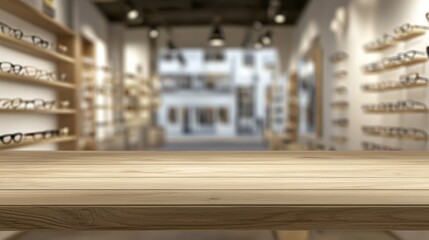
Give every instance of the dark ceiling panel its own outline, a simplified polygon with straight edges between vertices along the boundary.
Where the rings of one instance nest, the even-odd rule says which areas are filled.
[[[98,7],[107,17],[111,21],[117,22],[125,20],[127,10],[130,6],[137,9],[143,13],[144,21],[136,25],[139,26],[144,25],[149,26],[158,25],[181,26],[210,25],[216,16],[222,16],[222,25],[244,25],[248,26],[257,20],[261,21],[265,24],[273,24],[271,20],[267,17],[267,11],[269,4],[269,0],[93,0]],[[281,0],[281,10],[287,14],[287,25],[292,25],[296,23],[308,0]]]

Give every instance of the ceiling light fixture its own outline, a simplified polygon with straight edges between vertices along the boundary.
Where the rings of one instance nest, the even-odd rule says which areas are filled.
[[[262,40],[260,37],[259,40],[255,42],[254,47],[255,49],[259,49],[263,48],[264,44],[263,46]]]
[[[270,46],[272,43],[272,32],[269,30],[262,36],[261,41],[264,46]]]
[[[139,11],[135,9],[132,9],[128,11],[127,16],[128,20],[136,20],[140,15]]]
[[[150,28],[149,33],[149,37],[153,39],[157,39],[160,35],[160,34],[159,30],[155,27],[151,27],[153,28]]]
[[[282,13],[277,13],[276,15],[275,13],[274,19],[275,23],[280,24],[282,24],[286,22],[286,15]]]
[[[225,40],[219,21],[220,23],[220,18],[217,18],[215,21],[212,32],[209,38],[209,45],[213,47],[221,47],[225,45]]]

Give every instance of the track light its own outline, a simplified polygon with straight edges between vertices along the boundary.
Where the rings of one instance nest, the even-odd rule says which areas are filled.
[[[220,47],[225,45],[225,40],[221,27],[219,23],[220,20],[216,20],[215,24],[214,24],[212,32],[209,38],[209,45],[213,47]]]
[[[268,46],[272,44],[272,32],[268,30],[265,34],[265,35],[262,36],[261,41],[264,46]]]
[[[153,39],[157,39],[158,38],[160,34],[158,29],[156,27],[152,27],[151,29],[150,27],[149,33],[149,37]]]
[[[275,13],[274,19],[275,23],[279,24],[283,24],[282,23],[286,22],[286,15],[282,13],[277,13],[276,15]]]
[[[135,9],[132,9],[128,11],[127,16],[128,20],[132,20],[130,21],[136,20],[139,16],[140,15],[139,11]]]

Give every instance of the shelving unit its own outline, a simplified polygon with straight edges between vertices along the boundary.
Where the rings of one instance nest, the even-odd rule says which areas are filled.
[[[84,150],[89,150],[91,151],[96,150],[96,111],[96,97],[95,93],[96,81],[95,47],[94,43],[82,36],[79,37],[80,49],[80,70],[81,68],[80,98],[81,100],[80,113],[82,124],[81,141],[78,147]]]
[[[371,89],[364,89],[364,91],[369,92],[380,92],[397,90],[413,88],[425,87],[429,86],[429,83],[415,83],[417,84],[402,85],[398,85],[392,86],[382,87]]]
[[[55,81],[42,80],[26,76],[19,75],[8,73],[0,72],[0,77],[3,81],[20,82],[26,84],[33,85],[50,87],[60,89],[69,89],[73,91],[77,89],[76,88],[75,84],[65,82]]]
[[[57,53],[53,51],[44,49],[24,40],[18,40],[12,37],[2,34],[0,34],[0,44],[24,53],[48,60],[52,61],[70,63],[75,63],[75,59],[71,57],[67,56],[63,54]]]
[[[373,110],[366,110],[363,112],[370,114],[392,114],[409,113],[429,113],[429,109],[410,109],[408,110]]]
[[[34,141],[30,141],[24,142],[17,144],[4,145],[0,145],[0,150],[9,150],[23,147],[27,147],[32,146],[49,144],[58,143],[62,143],[73,142],[77,141],[77,137],[73,136],[64,136],[66,137],[61,137],[53,138],[48,140]]]
[[[78,82],[77,75],[78,70],[76,64],[78,44],[76,37],[72,30],[62,25],[31,6],[20,0],[11,1],[9,0],[0,0],[0,9],[5,11],[19,18],[54,34],[58,43],[66,47],[69,53],[62,54],[49,49],[42,48],[24,40],[19,40],[4,34],[0,34],[0,45],[38,58],[50,61],[56,64],[56,71],[62,73],[67,74],[67,82],[41,80],[25,76],[6,73],[0,73],[0,77],[1,81],[17,82],[24,84],[49,88],[55,90],[58,100],[70,102],[70,109],[38,110],[0,110],[4,114],[16,113],[29,114],[50,114],[55,116],[57,120],[57,127],[68,127],[72,137],[64,137],[52,139],[47,141],[29,142],[25,142],[20,144],[4,145],[0,146],[0,150],[7,149],[14,149],[27,146],[56,143],[59,150],[76,150],[78,137],[79,128],[76,108],[78,107],[77,90],[76,86]]]
[[[25,113],[44,114],[59,114],[57,115],[65,114],[63,115],[72,114],[76,114],[77,111],[73,109],[45,109],[47,110],[41,109],[0,109],[0,113]]]
[[[376,93],[380,94],[379,99],[384,99],[385,96],[390,99],[395,93],[394,91],[399,91],[408,89],[423,88],[429,86],[429,83],[419,82],[412,84],[403,83],[401,80],[387,81],[386,80],[377,83],[363,84],[361,90],[365,93]],[[408,67],[420,65],[426,69],[425,63],[429,60],[426,54],[416,54],[414,59],[389,66],[383,66],[383,60],[371,63],[363,66],[363,72],[367,74],[383,74],[391,70],[400,68],[406,73],[410,73]],[[381,59],[390,59],[391,55],[387,56],[381,51],[396,45],[395,51],[405,53],[412,49],[403,48],[409,44],[398,44],[424,35],[428,29],[421,29],[415,28],[408,33],[402,34],[395,30],[393,36],[394,39],[374,49],[366,49],[368,53],[374,52],[381,53]],[[383,116],[397,114],[401,118],[407,114],[414,117],[426,116],[429,110],[421,108],[419,109],[383,109],[378,103],[362,106],[363,113],[367,115],[379,115],[381,121],[386,121],[388,118]],[[387,133],[382,131],[371,132],[367,132],[363,130],[363,134],[369,137],[374,137],[391,139],[395,139],[399,141],[408,141],[427,142],[428,138],[423,136],[428,133],[423,132],[418,136],[422,135],[422,137],[414,137],[408,135]],[[364,141],[362,145],[362,150],[370,150],[368,144],[377,150],[391,149],[387,146],[382,144]],[[390,128],[410,127],[396,122],[395,126]],[[417,101],[417,95],[408,95],[412,100]],[[419,79],[420,77],[420,72],[414,72]],[[366,71],[372,67],[376,71]],[[425,50],[413,48],[422,52],[425,52]],[[380,75],[382,80],[385,75]],[[429,20],[428,15],[426,15],[426,19]],[[386,124],[383,122],[380,125]],[[389,78],[391,77],[389,72]]]
[[[397,35],[396,40],[398,41],[407,41],[420,36],[424,35],[427,30],[419,29],[414,29],[414,30],[408,33],[398,37]]]

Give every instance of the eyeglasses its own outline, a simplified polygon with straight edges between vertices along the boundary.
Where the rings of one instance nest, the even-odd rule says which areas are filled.
[[[21,40],[23,36],[24,35],[22,31],[18,29],[15,29],[11,27],[4,23],[0,22],[0,29],[2,33],[8,35],[17,39]]]
[[[379,62],[373,62],[375,63],[371,63],[364,66],[363,68],[365,72],[370,73],[382,71],[384,69],[382,64]]]
[[[2,72],[11,73],[18,75],[22,74],[23,66],[17,64],[13,64],[9,62],[0,62],[0,69]]]
[[[428,133],[425,131],[421,129],[413,128],[393,127],[373,126],[362,126],[362,131],[367,134],[373,136],[382,136],[386,137],[403,138],[409,138],[415,140],[427,140],[428,138]]]
[[[429,30],[429,27],[420,25],[412,25],[408,23],[405,24],[401,26],[399,26],[394,29],[394,34],[395,34],[397,38],[401,38],[405,37],[414,31],[421,32],[426,31],[424,30]]]
[[[17,133],[2,135],[0,137],[0,142],[5,145],[8,145],[14,143],[14,144],[18,144],[29,139],[33,141],[37,141],[51,139],[57,137],[67,136],[69,133],[69,129],[67,128],[62,128],[60,129],[43,131],[39,132],[25,133]]]
[[[34,45],[47,49],[50,45],[50,43],[46,40],[45,40],[38,36],[34,35],[25,35],[21,38],[30,40]]]
[[[23,31],[22,30],[13,28],[8,25],[4,23],[0,22],[0,29],[2,33],[15,38],[19,40],[27,40],[31,42],[31,43],[35,45],[43,48],[46,49],[50,48],[50,49],[58,52],[63,54],[68,52],[68,47],[64,45],[58,44],[57,45],[53,44],[46,40],[38,36],[34,35],[24,35]]]
[[[390,45],[394,43],[396,39],[395,36],[388,34],[384,34],[382,37],[365,45],[364,46],[365,50],[370,51],[382,48],[385,46],[386,46]]]
[[[341,52],[337,52],[331,55],[330,60],[331,62],[335,63],[343,61],[347,59],[348,58],[348,54],[345,52],[339,51]]]
[[[63,129],[50,130],[38,132],[28,133],[24,134],[24,138],[29,138],[33,141],[37,141],[49,139],[57,137],[64,136],[68,135],[69,131],[69,129],[67,128],[61,128]]]
[[[18,64],[14,64],[9,62],[0,62],[0,70],[3,72],[8,73],[12,73],[17,75],[21,75],[38,79],[42,80],[57,81],[66,81],[67,79],[67,74],[63,73],[53,72],[49,72],[45,70],[43,70],[30,66],[23,66]]]
[[[426,59],[428,55],[424,52],[415,50],[411,50],[406,52],[400,53],[395,56],[382,59],[382,63],[383,67],[388,68],[395,67],[413,60],[418,59]]]
[[[337,101],[339,102],[335,102],[331,103],[331,107],[336,108],[345,108],[349,107],[349,103],[345,101]]]
[[[429,79],[424,77],[422,77],[417,73],[408,73],[410,74],[405,74],[400,76],[399,81],[386,81],[378,83],[372,84],[366,84],[362,85],[362,89],[365,91],[372,91],[385,90],[401,88],[408,87],[423,85],[427,85],[429,83]]]
[[[362,107],[363,110],[369,112],[387,112],[398,111],[419,110],[426,110],[428,109],[426,104],[424,103],[412,100],[407,100],[403,101],[400,101],[392,103],[368,104],[364,104]]]
[[[375,151],[401,151],[402,149],[378,144],[377,143],[367,142],[365,141],[361,143],[362,147],[364,150]]]
[[[53,109],[54,107],[59,108],[66,108],[70,105],[68,101],[63,101],[59,102],[55,101],[47,101],[42,99],[24,100],[20,98],[9,99],[3,98],[4,99],[0,99],[0,108],[5,109]]]
[[[349,92],[348,91],[347,87],[341,86],[337,87],[333,90],[337,93],[342,94]]]
[[[422,77],[418,74],[420,73],[412,73],[408,74],[402,75],[400,77],[399,83],[409,85],[418,84],[420,80],[420,82],[428,83],[429,82],[428,78]]]
[[[18,144],[19,143],[23,140],[23,134],[21,133],[13,133],[15,134],[11,134],[1,135],[0,138],[0,142],[5,145],[8,145],[12,143]]]
[[[337,119],[332,121],[333,124],[336,125],[343,127],[344,127],[348,126],[349,122],[349,120],[344,118],[340,118],[342,119]]]
[[[348,72],[345,70],[341,70],[339,71],[338,71],[334,74],[336,78],[340,79],[344,78],[348,76]]]

